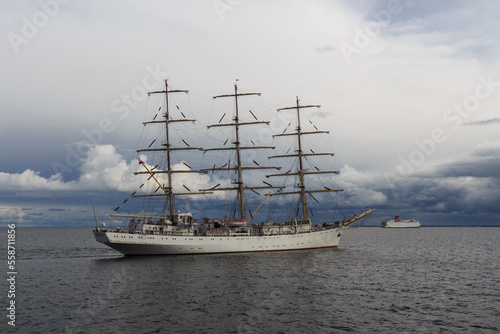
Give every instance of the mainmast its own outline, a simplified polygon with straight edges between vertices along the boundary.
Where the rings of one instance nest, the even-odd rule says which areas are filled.
[[[168,217],[174,225],[174,195],[184,195],[205,194],[208,192],[198,192],[176,193],[173,192],[172,179],[172,175],[176,173],[205,173],[205,171],[193,170],[171,170],[171,152],[183,150],[201,150],[201,148],[193,147],[190,146],[184,141],[188,147],[172,147],[169,133],[170,123],[183,122],[195,122],[195,119],[172,119],[169,107],[169,95],[176,93],[188,93],[188,90],[170,90],[168,84],[168,80],[165,80],[165,90],[159,91],[149,92],[148,95],[155,94],[165,94],[166,112],[162,115],[163,120],[144,122],[143,125],[154,124],[161,124],[165,126],[165,133],[166,137],[165,141],[160,148],[150,148],[137,150],[137,152],[166,151],[166,161],[167,163],[166,170],[153,172],[146,168],[148,172],[137,172],[134,174],[146,174],[148,173],[152,175],[162,173],[167,173],[167,185],[165,186],[159,185],[164,191],[164,193],[156,194],[133,195],[135,197],[160,196],[167,196],[169,210]],[[185,185],[184,187],[189,190]]]
[[[254,166],[243,166],[240,151],[242,150],[255,149],[273,149],[276,147],[268,146],[251,146],[247,147],[241,146],[240,139],[240,127],[242,126],[258,124],[269,124],[269,121],[258,121],[254,114],[256,121],[248,122],[241,122],[239,114],[238,98],[244,96],[261,95],[261,93],[239,93],[237,85],[235,82],[234,89],[234,94],[222,95],[214,96],[213,99],[230,97],[235,99],[235,115],[233,119],[234,123],[221,123],[207,126],[207,128],[229,126],[233,126],[235,133],[235,140],[232,147],[206,149],[203,151],[224,150],[236,150],[236,166],[232,167],[221,167],[209,169],[206,171],[213,170],[234,170],[237,174],[237,180],[233,184],[237,185],[234,187],[203,189],[200,191],[237,191],[237,194],[239,206],[239,219],[242,221],[246,220],[245,217],[244,190],[265,189],[278,188],[280,187],[266,186],[245,186],[243,179],[243,170],[260,169],[280,169],[280,167]],[[222,121],[223,116],[219,122]]]
[[[298,158],[299,168],[295,173],[276,174],[268,175],[265,177],[282,176],[299,176],[298,191],[288,192],[280,192],[272,194],[271,196],[280,195],[299,194],[302,208],[303,219],[307,221],[307,213],[306,194],[308,194],[315,199],[311,193],[326,192],[335,192],[344,191],[341,189],[331,189],[327,188],[319,190],[306,190],[304,176],[314,174],[338,174],[340,171],[309,171],[305,169],[303,160],[308,156],[333,156],[333,153],[304,153],[302,149],[302,136],[314,134],[329,133],[329,131],[302,131],[300,117],[300,113],[301,109],[310,108],[320,108],[320,105],[300,105],[300,101],[298,97],[296,99],[296,106],[288,107],[277,109],[277,112],[287,110],[296,109],[297,113],[297,126],[296,128],[297,132],[284,134],[273,135],[273,137],[286,136],[296,136],[297,138],[298,150],[295,150],[296,154],[290,154],[271,156],[268,158]]]

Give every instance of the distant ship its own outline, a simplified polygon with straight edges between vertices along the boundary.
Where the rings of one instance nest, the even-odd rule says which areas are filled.
[[[396,216],[395,218],[391,220],[387,220],[382,222],[381,225],[382,228],[417,228],[421,227],[421,225],[419,221],[414,219],[408,220],[401,220],[399,216]]]
[[[96,220],[96,227],[93,232],[96,240],[126,255],[199,254],[296,250],[337,247],[340,237],[349,225],[375,210],[371,209],[341,220],[314,225],[309,217],[314,215],[306,200],[310,198],[319,202],[312,194],[341,192],[325,183],[321,188],[307,188],[306,184],[309,177],[315,176],[317,185],[318,175],[338,174],[338,171],[321,170],[311,163],[316,156],[333,156],[333,153],[304,152],[302,138],[329,132],[302,130],[299,114],[306,108],[318,108],[320,105],[302,105],[297,97],[295,106],[278,109],[295,111],[297,120],[296,127],[288,133],[283,132],[272,137],[290,136],[295,138],[296,151],[273,156],[262,155],[266,158],[296,158],[296,166],[282,174],[272,174],[264,176],[286,179],[295,176],[293,188],[288,191],[282,191],[288,186],[274,186],[267,182],[257,185],[248,184],[244,178],[244,174],[251,170],[274,169],[280,170],[282,165],[271,167],[264,166],[253,160],[254,165],[246,164],[240,155],[242,150],[271,149],[275,147],[257,145],[249,138],[244,139],[240,128],[252,125],[269,124],[269,121],[261,121],[249,110],[254,119],[244,121],[238,106],[242,97],[261,93],[239,93],[236,83],[232,94],[215,96],[212,98],[233,98],[234,113],[230,122],[222,123],[225,113],[216,124],[207,127],[232,127],[232,137],[226,139],[223,146],[230,140],[231,145],[217,148],[197,148],[190,146],[183,138],[171,139],[172,134],[183,135],[171,127],[181,122],[195,123],[193,119],[187,119],[178,106],[174,109],[168,106],[170,94],[188,92],[183,90],[171,90],[165,80],[165,89],[148,94],[164,94],[164,102],[153,118],[143,125],[159,125],[163,128],[160,133],[147,148],[138,150],[152,155],[151,165],[137,158],[144,171],[134,173],[148,178],[131,197],[155,200],[159,202],[156,210],[150,202],[146,202],[137,213],[130,214],[114,213],[109,216],[129,219],[127,227],[108,227]],[[207,218],[194,219],[190,211],[189,198],[194,195],[218,197],[212,194],[221,191],[232,192],[236,195],[234,205],[227,212],[222,208],[215,219]],[[249,222],[267,198],[295,195],[296,199],[288,201],[292,214],[279,221]],[[175,180],[185,173],[209,174],[217,171],[233,174],[234,179],[227,183],[220,182],[205,189],[192,189],[181,183],[185,190],[174,190]],[[232,152],[229,160],[223,160],[205,169],[194,170],[183,160],[178,159],[183,150],[193,150],[197,152],[219,151]],[[245,194],[251,191],[259,196],[258,189],[268,192],[254,211],[248,210]],[[188,196],[186,211],[176,211],[174,199],[179,196]],[[182,170],[172,168],[175,159],[188,167]],[[328,203],[329,208],[335,209],[335,203]],[[182,141],[187,146],[179,146]],[[160,108],[165,110],[159,115]]]

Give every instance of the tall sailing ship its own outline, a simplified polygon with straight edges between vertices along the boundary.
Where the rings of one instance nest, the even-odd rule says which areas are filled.
[[[97,222],[93,232],[96,240],[126,255],[200,254],[298,250],[337,247],[341,236],[349,225],[371,213],[373,208],[335,222],[314,225],[310,217],[313,213],[306,199],[306,195],[317,201],[313,194],[339,192],[343,189],[334,189],[325,186],[321,189],[308,189],[307,177],[322,174],[338,174],[338,171],[308,170],[304,165],[309,156],[333,156],[333,153],[306,152],[303,148],[303,137],[328,133],[328,131],[303,131],[300,120],[301,112],[306,109],[319,108],[319,105],[301,105],[298,96],[294,106],[277,109],[278,113],[287,110],[296,111],[297,124],[293,132],[277,134],[272,137],[290,136],[295,139],[296,151],[268,157],[271,162],[277,159],[296,159],[295,167],[284,173],[268,174],[267,178],[277,179],[295,177],[296,183],[292,189],[262,181],[264,185],[252,185],[247,183],[245,177],[250,171],[269,170],[281,170],[281,166],[263,166],[254,160],[254,165],[246,165],[241,153],[248,150],[268,151],[276,147],[255,145],[243,146],[241,128],[256,125],[269,124],[269,121],[261,121],[250,111],[255,120],[243,121],[240,117],[239,100],[248,96],[260,96],[260,93],[241,93],[235,83],[233,94],[213,96],[215,100],[226,98],[234,100],[234,117],[230,123],[221,123],[226,114],[220,118],[219,123],[208,126],[208,131],[213,128],[224,127],[232,129],[234,141],[224,147],[208,148],[191,147],[183,138],[184,147],[172,147],[172,127],[181,122],[196,122],[182,114],[183,118],[173,118],[169,99],[171,94],[187,94],[189,91],[171,89],[165,79],[165,89],[148,94],[164,94],[165,110],[158,121],[155,117],[143,125],[161,125],[164,129],[164,143],[153,146],[156,139],[147,147],[136,152],[161,153],[164,166],[152,166],[139,159],[139,163],[145,169],[134,174],[147,176],[147,183],[153,184],[151,193],[133,192],[132,198],[148,198],[161,201],[162,207],[154,214],[146,209],[134,214],[112,213],[110,217],[129,219],[126,227],[108,227]],[[230,212],[222,212],[212,219],[207,218],[195,219],[190,211],[188,198],[185,212],[176,211],[175,198],[198,196],[217,197],[220,192],[236,193],[236,203]],[[233,153],[234,161],[197,170],[172,167],[172,156],[190,150],[194,152],[229,151]],[[298,197],[299,205],[296,212],[287,219],[277,221],[253,222],[254,215],[269,198],[283,197]],[[183,184],[184,192],[175,192],[173,179],[184,173],[209,174],[218,171],[235,173],[235,179],[229,184],[219,184],[203,189],[193,190]],[[246,198],[246,192],[261,195],[257,190],[267,192],[258,206],[252,211]],[[181,163],[190,167],[185,161]]]

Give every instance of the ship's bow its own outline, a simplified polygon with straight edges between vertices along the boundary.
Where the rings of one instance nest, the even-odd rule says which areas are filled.
[[[106,233],[106,232],[98,230],[93,230],[94,236],[96,240],[97,241],[105,244],[109,244],[109,239]]]

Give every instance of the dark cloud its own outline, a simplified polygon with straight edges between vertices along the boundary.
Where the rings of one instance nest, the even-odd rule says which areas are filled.
[[[500,156],[498,157],[480,157],[466,161],[457,161],[441,165],[437,167],[431,172],[433,177],[451,177],[455,178],[462,177],[467,177],[490,178],[500,179]]]
[[[435,214],[448,214],[448,218],[442,218],[444,223],[452,222],[457,216],[468,217],[473,221],[477,215],[488,216],[499,215],[500,190],[500,157],[484,156],[476,156],[472,152],[470,156],[451,162],[444,163],[407,177],[398,178],[390,188],[384,185],[378,190],[386,194],[389,203],[392,203],[394,208],[401,208],[412,212],[430,215]],[[495,223],[492,219],[489,223]]]
[[[474,121],[466,122],[461,125],[465,126],[481,126],[495,124],[500,123],[500,118],[496,117],[495,118],[485,119],[487,120]]]

